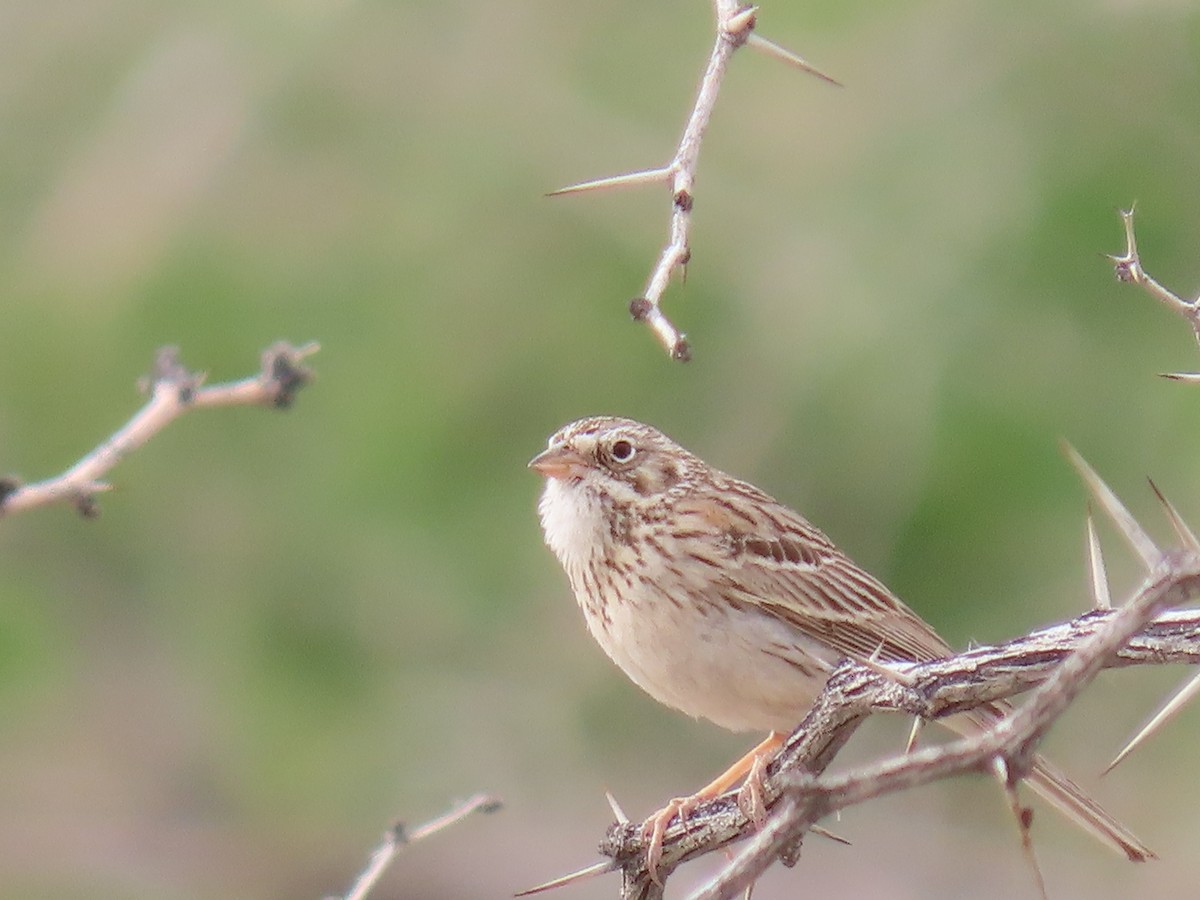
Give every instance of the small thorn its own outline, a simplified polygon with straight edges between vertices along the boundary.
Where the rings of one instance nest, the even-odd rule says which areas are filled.
[[[809,828],[812,833],[846,846],[853,846],[851,841],[819,825],[814,825]]]
[[[1101,775],[1106,775],[1128,756],[1148,738],[1174,717],[1192,698],[1200,689],[1200,672],[1189,678],[1185,684],[1174,693],[1171,697],[1122,749],[1103,771]]]
[[[552,197],[591,191],[597,191],[645,184],[665,182],[669,180],[673,171],[669,166],[613,176],[577,183],[549,192],[546,196]]]
[[[1150,485],[1155,494],[1164,507],[1169,520],[1178,537],[1188,549],[1194,552],[1200,552],[1200,541],[1173,505],[1160,490],[1152,479],[1148,479]]]
[[[844,87],[840,82],[811,65],[804,58],[756,33],[751,33],[747,38],[747,44],[771,57],[784,62],[804,72],[811,74],[832,85],[839,87]]]
[[[1003,758],[995,757],[992,762],[993,771],[1001,785],[1012,812],[1020,834],[1022,853],[1030,867],[1042,900],[1048,900],[1048,895],[1043,875],[1034,850],[1032,838],[1032,830],[1033,810],[1021,803],[1017,790],[1017,783],[1013,780],[1011,770]]]
[[[1200,373],[1159,373],[1159,377],[1171,380],[1187,383],[1200,383]]]
[[[569,874],[556,878],[534,887],[517,892],[514,896],[519,897],[529,896],[563,887],[586,880],[613,870],[617,868],[616,860],[606,859]]]
[[[906,755],[912,753],[916,746],[925,721],[916,715],[913,721],[904,751]]]
[[[1147,569],[1153,570],[1161,560],[1162,554],[1150,538],[1112,491],[1074,448],[1064,441],[1061,448],[1083,480],[1096,500],[1113,521],[1129,545],[1142,560]]]
[[[627,824],[630,820],[611,791],[605,790],[605,796],[612,812],[619,824]]]
[[[752,5],[741,8],[725,21],[723,28],[725,32],[733,36],[740,36],[755,27],[758,7]]]
[[[892,681],[901,684],[910,685],[914,682],[911,673],[893,667],[891,663],[882,663],[873,658],[874,653],[871,658],[863,658],[854,660],[859,664]]]
[[[1111,596],[1101,548],[1095,528],[1094,519],[1089,509],[1087,520],[1088,558],[1093,602],[1093,608],[1100,610],[1112,609]]]
[[[878,663],[885,645],[885,642],[881,640],[877,645],[868,658],[871,663]]]

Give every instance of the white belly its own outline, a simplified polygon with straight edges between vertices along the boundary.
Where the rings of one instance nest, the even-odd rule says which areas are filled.
[[[765,615],[753,616],[736,612],[736,622],[713,605],[708,615],[678,607],[669,600],[659,597],[639,606],[627,602],[609,605],[610,624],[584,611],[590,630],[607,654],[637,684],[662,703],[734,731],[791,731],[805,714],[828,674],[824,665],[795,652],[796,633],[786,625]],[[777,655],[763,651],[770,647]]]

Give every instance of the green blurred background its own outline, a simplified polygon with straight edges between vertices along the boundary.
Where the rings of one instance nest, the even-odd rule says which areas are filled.
[[[608,820],[606,786],[637,816],[696,787],[757,739],[689,721],[641,696],[592,644],[536,524],[537,481],[524,464],[564,421],[602,411],[648,419],[708,459],[801,508],[959,645],[1005,638],[1082,610],[1084,494],[1056,445],[1069,438],[1158,533],[1166,535],[1143,478],[1151,473],[1190,518],[1200,521],[1200,393],[1152,375],[1200,366],[1189,329],[1135,289],[1116,283],[1100,253],[1120,251],[1119,207],[1138,200],[1143,258],[1153,275],[1186,294],[1200,285],[1200,13],[1187,2],[765,4],[759,27],[846,83],[839,91],[752,52],[736,57],[700,159],[692,263],[665,306],[694,342],[694,362],[674,364],[626,312],[665,240],[669,198],[660,188],[550,200],[543,194],[566,183],[662,163],[670,157],[711,43],[711,9],[702,1],[157,3],[152,0],[8,0],[0,10],[0,470],[35,479],[60,471],[119,425],[141,403],[133,387],[160,344],[179,343],[185,362],[223,381],[255,372],[259,351],[277,338],[321,341],[317,380],[288,415],[239,408],[185,416],[115,471],[97,522],[54,508],[0,522],[0,896],[17,898],[313,898],[344,890],[391,819],[418,821],[479,788],[503,794],[508,809],[409,849],[373,897],[501,897],[589,861]],[[1161,863],[1133,868],[1044,813],[1035,834],[1053,897],[1176,896],[1197,878],[1198,794],[1193,763],[1200,713],[1189,713],[1103,783],[1094,775],[1182,672],[1105,676],[1051,735],[1052,753],[1163,855]],[[798,870],[771,874],[756,896],[1034,896],[997,789],[979,778],[925,789],[848,812],[836,826],[855,846],[812,842]],[[900,747],[905,723],[875,723],[847,754],[850,761]],[[1115,589],[1127,593],[1139,576],[1106,531]],[[562,896],[615,897],[612,877]],[[677,891],[712,872],[716,858],[681,872]]]

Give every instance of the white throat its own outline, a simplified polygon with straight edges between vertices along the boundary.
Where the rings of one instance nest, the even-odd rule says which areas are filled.
[[[601,545],[606,525],[603,507],[597,492],[582,483],[568,484],[557,478],[548,478],[538,507],[545,540],[574,581],[575,575],[588,565]]]

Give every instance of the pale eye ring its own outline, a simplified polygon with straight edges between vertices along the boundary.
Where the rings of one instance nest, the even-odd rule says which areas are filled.
[[[610,450],[613,460],[619,463],[627,463],[632,460],[635,454],[635,449],[633,443],[624,438],[614,441]]]

